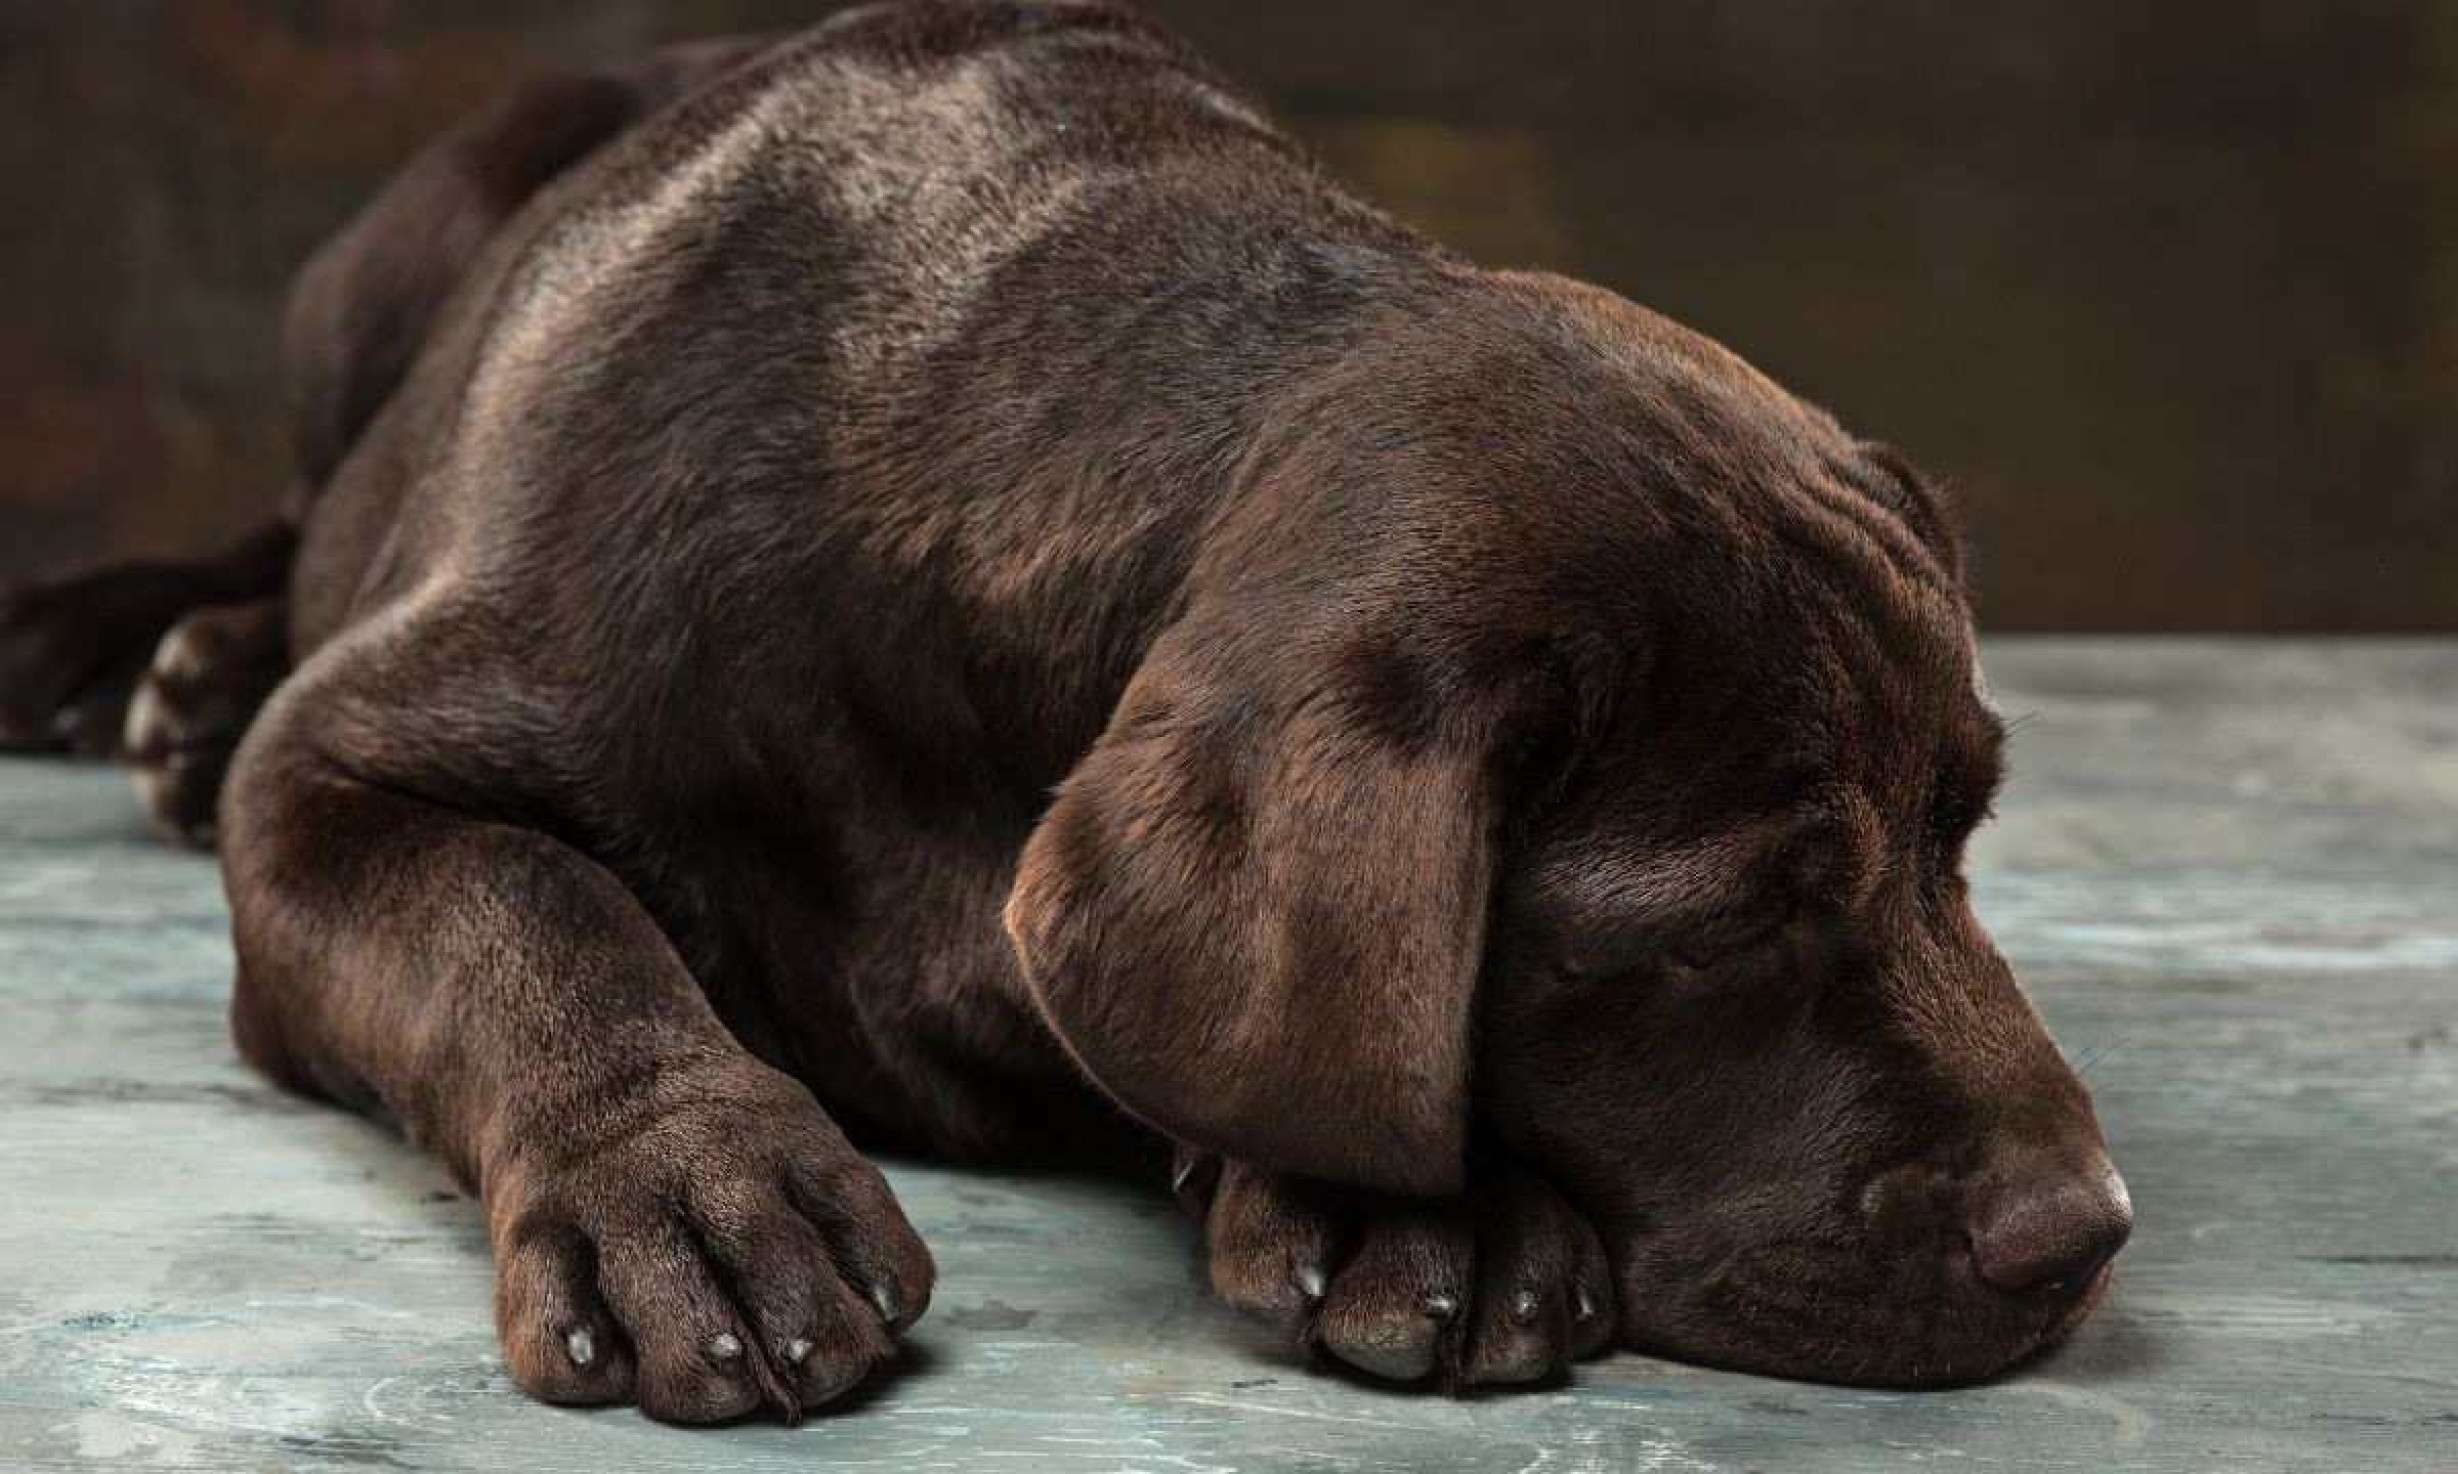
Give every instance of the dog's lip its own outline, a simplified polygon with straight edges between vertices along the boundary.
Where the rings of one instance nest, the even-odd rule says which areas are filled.
[[[2041,1337],[2043,1348],[2052,1347],[2060,1343],[2094,1313],[2104,1300],[2115,1278],[2115,1263],[2113,1259],[2100,1265],[2079,1293],[2057,1314]]]
[[[1666,1332],[1641,1309],[1652,1300],[1633,1282],[1625,1261],[1616,1254],[1616,1275],[1622,1298],[1617,1344],[1639,1354],[1790,1379],[1864,1386],[1939,1388],[1983,1384],[2026,1367],[2055,1352],[2103,1303],[2115,1279],[2115,1260],[2101,1264],[2078,1291],[2032,1292],[2015,1296],[1995,1289],[1966,1271],[1959,1294],[1995,1304],[2005,1332],[1997,1352],[1966,1364],[1970,1370],[1908,1380],[1877,1370],[1839,1373],[1836,1369],[1770,1365],[1739,1346],[1700,1347]]]
[[[2046,1311],[2028,1349],[2018,1354],[2008,1364],[2008,1369],[2023,1365],[2063,1344],[2102,1304],[2115,1277],[2115,1259],[2102,1262],[2077,1290],[2063,1286],[2045,1286],[2038,1289],[2010,1292],[1992,1286],[1967,1262],[1963,1267],[1972,1284],[2008,1303],[2030,1303]]]

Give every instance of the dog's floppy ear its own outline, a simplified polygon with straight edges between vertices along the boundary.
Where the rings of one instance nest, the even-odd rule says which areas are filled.
[[[1127,688],[1104,734],[1067,780],[1025,849],[1005,917],[1035,1003],[1086,1072],[1127,1109],[1172,1136],[1275,1168],[1417,1194],[1457,1191],[1463,1170],[1472,1004],[1483,947],[1492,871],[1491,752],[1498,716],[1459,679],[1402,652],[1398,641],[1336,618],[1307,623],[1286,600],[1204,601],[1161,635]]]

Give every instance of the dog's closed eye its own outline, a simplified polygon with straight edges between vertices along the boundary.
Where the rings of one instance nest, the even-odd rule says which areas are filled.
[[[1797,905],[1782,903],[1718,915],[1680,934],[1665,946],[1665,954],[1675,965],[1699,972],[1735,963],[1771,947],[1789,933],[1802,912]]]
[[[1739,961],[1776,943],[1793,928],[1801,909],[1785,902],[1721,912],[1589,941],[1565,952],[1555,965],[1563,976],[1577,980],[1602,980],[1629,976],[1668,965],[1692,972],[1705,971]]]

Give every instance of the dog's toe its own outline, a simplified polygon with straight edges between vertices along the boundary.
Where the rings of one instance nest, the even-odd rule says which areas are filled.
[[[868,1232],[841,1235],[842,1248],[833,1247],[816,1223],[784,1196],[762,1204],[725,1196],[702,1204],[697,1211],[701,1241],[729,1286],[766,1363],[799,1411],[832,1402],[894,1354],[899,1273],[857,1268],[854,1262],[875,1243]],[[844,1199],[841,1187],[824,1200],[810,1198],[825,1220]]]
[[[1612,1318],[1605,1313],[1612,1282],[1602,1243],[1592,1228],[1545,1184],[1525,1173],[1510,1173],[1479,1201],[1479,1284],[1476,1307],[1462,1363],[1461,1380],[1468,1385],[1499,1385],[1539,1381],[1561,1370],[1569,1361],[1605,1350],[1611,1342]]]
[[[1326,1295],[1342,1228],[1337,1205],[1304,1184],[1277,1178],[1239,1162],[1222,1163],[1206,1220],[1209,1278],[1224,1303],[1253,1314],[1293,1318],[1313,1309]]]
[[[496,1309],[499,1335],[513,1380],[533,1396],[559,1405],[627,1404],[633,1398],[634,1364],[629,1341],[598,1293],[595,1245],[576,1228],[559,1224],[521,1231],[503,1249],[497,1277]]]
[[[1355,1252],[1334,1278],[1317,1322],[1317,1338],[1325,1351],[1352,1367],[1389,1381],[1414,1382],[1432,1375],[1445,1359],[1446,1342],[1456,1344],[1461,1317],[1473,1292],[1474,1237],[1464,1214],[1447,1207],[1411,1205],[1375,1216],[1364,1225]]]
[[[612,1224],[598,1236],[599,1285],[633,1346],[637,1364],[634,1393],[642,1411],[662,1421],[692,1424],[726,1421],[759,1407],[774,1375],[755,1346],[757,1335],[722,1287],[715,1269],[679,1219],[644,1205],[644,1211],[628,1221]],[[800,1415],[798,1404],[781,1409],[788,1418]]]

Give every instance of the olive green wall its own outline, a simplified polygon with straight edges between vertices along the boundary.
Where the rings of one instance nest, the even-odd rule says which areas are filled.
[[[1297,131],[1371,194],[1488,263],[1547,265],[1597,279],[1720,337],[1863,430],[1897,442],[1958,487],[1979,545],[1985,621],[1995,628],[2458,629],[2458,4],[2067,0],[1870,3],[1866,0],[1478,0],[1156,0],[1151,6],[1272,100]],[[801,23],[831,7],[774,0],[417,0],[0,0],[0,574],[106,553],[187,549],[237,527],[278,498],[283,470],[271,330],[284,273],[427,134],[528,68],[620,55],[673,35]]]

